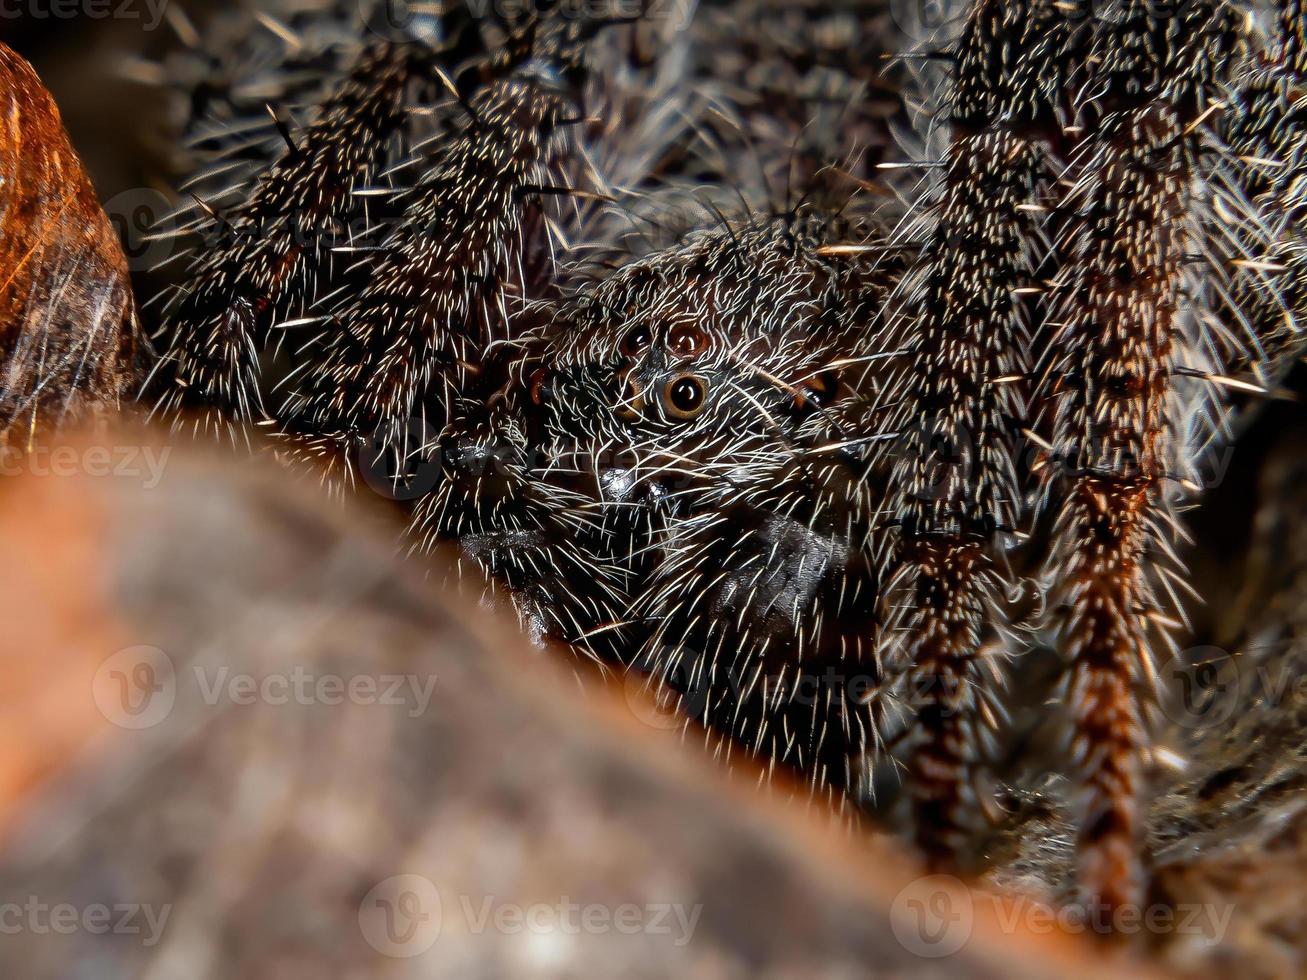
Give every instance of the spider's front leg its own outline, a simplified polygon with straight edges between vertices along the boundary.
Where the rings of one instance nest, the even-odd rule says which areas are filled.
[[[167,312],[157,411],[174,420],[183,411],[200,412],[222,430],[267,419],[260,359],[278,322],[308,315],[329,276],[333,256],[324,230],[349,223],[358,206],[356,191],[370,184],[384,163],[390,140],[406,126],[405,98],[424,66],[413,47],[379,42],[361,51],[355,64],[323,104],[316,120],[299,134],[285,130],[286,151],[236,207],[221,199],[212,203],[197,198],[196,218],[182,230],[199,234],[214,244],[193,259],[189,284],[174,297]]]
[[[1072,188],[1060,209],[1067,243],[1050,325],[1046,396],[1052,400],[1052,454],[1064,470],[1048,575],[1061,648],[1071,663],[1063,694],[1073,725],[1073,762],[1081,778],[1081,891],[1107,910],[1138,902],[1142,890],[1140,815],[1141,770],[1150,741],[1141,708],[1154,676],[1153,653],[1175,616],[1159,588],[1178,578],[1171,552],[1175,504],[1196,447],[1188,443],[1184,407],[1196,405],[1193,375],[1214,369],[1209,357],[1219,344],[1202,332],[1201,304],[1207,292],[1187,256],[1205,249],[1196,191],[1200,123],[1216,108],[1216,86],[1235,64],[1244,17],[1230,4],[1212,1],[1162,17],[1147,3],[1126,3],[1098,23],[1077,118],[1090,130],[1069,167]]]
[[[356,293],[341,304],[337,315],[346,329],[327,332],[298,393],[295,413],[306,430],[372,436],[397,472],[407,471],[406,458],[418,454],[440,470],[435,488],[414,507],[410,529],[420,551],[454,543],[463,563],[489,573],[508,591],[523,627],[535,641],[561,641],[584,655],[612,658],[627,600],[625,572],[612,553],[593,495],[597,464],[575,445],[543,430],[539,419],[553,391],[538,367],[538,327],[547,319],[566,273],[554,260],[552,236],[563,237],[541,198],[572,192],[563,176],[583,158],[574,124],[583,121],[584,82],[591,69],[587,44],[598,29],[620,21],[581,21],[561,12],[527,24],[496,59],[460,77],[460,87],[471,84],[457,138],[435,147],[433,166],[408,196],[408,211]],[[406,444],[415,417],[439,433],[422,444]]]
[[[891,426],[900,433],[894,445],[891,516],[899,529],[897,570],[888,589],[883,656],[890,670],[900,675],[915,709],[907,765],[918,842],[936,864],[951,865],[965,843],[977,808],[971,782],[982,732],[996,720],[992,698],[998,672],[994,653],[1010,646],[996,626],[1003,577],[997,534],[1009,534],[1019,518],[1021,492],[1012,456],[1013,419],[1024,415],[1016,384],[1029,373],[1027,295],[1040,292],[1036,279],[1046,249],[1041,236],[1042,198],[1051,173],[1051,151],[1060,143],[1059,98],[1079,34],[1077,24],[1059,5],[1041,0],[977,0],[948,58],[954,76],[946,101],[952,133],[926,213],[905,226],[904,238],[920,255],[890,310],[890,337],[884,347],[909,351],[904,369],[885,390],[892,401]],[[930,221],[922,240],[916,229]]]
[[[448,420],[454,397],[472,387],[489,343],[507,340],[514,307],[533,292],[528,276],[531,198],[550,183],[548,173],[561,125],[578,110],[559,82],[541,76],[551,67],[549,59],[529,52],[524,67],[510,61],[485,67],[486,82],[472,81],[456,139],[439,141],[428,171],[405,196],[405,215],[384,240],[374,261],[360,267],[360,281],[331,312],[329,326],[315,342],[310,367],[300,373],[288,412],[296,428],[311,433],[339,433],[343,439],[376,437],[382,450],[402,461],[415,447],[404,443],[410,421],[419,418],[439,428]]]

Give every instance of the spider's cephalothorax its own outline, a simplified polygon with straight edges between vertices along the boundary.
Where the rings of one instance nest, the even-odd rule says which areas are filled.
[[[1066,771],[1081,789],[1083,888],[1115,904],[1133,900],[1140,882],[1136,837],[1157,654],[1181,626],[1175,514],[1203,449],[1226,432],[1224,389],[1267,383],[1298,343],[1303,281],[1304,14],[1302,1],[957,0],[948,31],[888,70],[907,95],[893,113],[866,69],[888,5],[859,0],[828,13],[817,0],[711,2],[686,22],[649,17],[628,28],[547,3],[522,18],[478,21],[471,5],[449,0],[424,30],[343,46],[335,29],[318,57],[300,33],[294,63],[317,65],[320,85],[290,84],[261,136],[242,138],[203,183],[191,230],[208,234],[166,315],[157,401],[164,411],[200,407],[228,424],[256,423],[285,450],[388,473],[407,498],[415,549],[446,543],[498,578],[531,634],[642,673],[728,756],[737,751],[800,774],[814,797],[862,803],[878,757],[902,764],[919,842],[939,862],[965,851],[983,807],[974,779],[1001,720],[1007,660],[1051,646],[1065,658]],[[786,58],[784,103],[774,106],[723,75],[731,65]],[[1044,612],[1006,616],[1018,572],[1036,581]],[[891,134],[921,145],[874,180]],[[239,100],[215,83],[205,98],[235,116]],[[251,169],[259,176],[210,192],[216,177]],[[298,8],[282,33],[304,32],[313,19]]]
[[[652,673],[661,694],[677,702],[685,714],[728,736],[719,748],[729,757],[732,746],[800,772],[818,794],[838,795],[858,783],[862,760],[875,735],[874,697],[881,679],[872,644],[880,570],[874,532],[879,493],[871,470],[871,412],[879,357],[872,352],[867,327],[888,292],[893,262],[873,276],[870,244],[847,255],[826,246],[846,233],[839,221],[803,212],[701,233],[617,272],[564,303],[542,332],[541,405],[551,446],[588,459],[600,479],[590,490],[600,508],[644,511],[639,533],[616,539],[620,553],[640,554],[628,616],[628,663]],[[622,499],[611,498],[603,474],[622,472]]]

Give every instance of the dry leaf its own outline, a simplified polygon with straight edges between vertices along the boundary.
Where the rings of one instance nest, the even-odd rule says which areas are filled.
[[[131,394],[137,382],[141,344],[125,259],[116,235],[67,136],[54,100],[26,61],[0,43],[0,445],[27,449],[38,432],[116,405]]]

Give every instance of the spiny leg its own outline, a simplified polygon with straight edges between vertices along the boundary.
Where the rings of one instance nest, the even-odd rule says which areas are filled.
[[[403,196],[404,216],[386,235],[371,260],[359,266],[357,280],[328,311],[326,329],[308,346],[282,413],[293,431],[332,436],[348,451],[361,444],[389,473],[404,475],[420,446],[409,438],[415,422],[439,432],[448,421],[455,396],[473,390],[486,397],[506,380],[498,374],[483,376],[483,356],[492,342],[509,340],[525,301],[538,297],[541,270],[531,267],[541,249],[540,195],[553,190],[552,168],[564,150],[564,127],[578,118],[578,107],[567,89],[592,27],[561,18],[527,21],[492,62],[459,75],[463,93],[452,133],[434,142],[425,174]]]
[[[1250,374],[1264,384],[1274,382],[1300,337],[1299,312],[1307,307],[1307,247],[1302,230],[1307,204],[1302,192],[1307,176],[1307,6],[1302,0],[1287,0],[1269,29],[1268,49],[1255,58],[1227,109],[1221,111],[1209,136],[1216,145],[1217,168],[1211,191],[1216,230],[1209,249],[1225,267],[1221,295],[1231,329],[1243,335],[1244,349],[1234,351],[1230,373]]]
[[[196,258],[189,283],[168,311],[164,349],[167,377],[158,396],[160,411],[170,417],[185,409],[208,411],[227,424],[258,422],[267,416],[260,385],[260,352],[277,320],[304,315],[318,295],[331,260],[328,230],[347,225],[359,206],[354,190],[367,186],[386,157],[390,138],[403,127],[405,94],[423,64],[411,47],[382,43],[364,49],[353,68],[323,105],[317,120],[301,133],[284,132],[287,144],[283,157],[258,181],[245,202],[225,214],[198,198],[198,220],[192,229],[217,240],[217,246]]]
[[[1181,14],[1157,16],[1148,2],[1129,0],[1099,22],[1078,121],[1092,128],[1068,172],[1076,181],[1058,216],[1067,222],[1066,249],[1050,343],[1052,369],[1044,377],[1055,405],[1052,440],[1055,458],[1069,471],[1048,568],[1062,649],[1071,662],[1064,695],[1074,728],[1073,753],[1081,784],[1081,891],[1107,909],[1138,902],[1141,889],[1139,819],[1141,768],[1148,742],[1139,698],[1152,673],[1152,648],[1170,617],[1160,608],[1155,586],[1173,570],[1168,559],[1178,475],[1187,463],[1175,366],[1182,355],[1201,355],[1184,306],[1191,292],[1186,277],[1191,182],[1195,164],[1195,126],[1209,106],[1217,69],[1231,60],[1239,26],[1235,10],[1221,1],[1188,5]]]
[[[997,595],[1003,576],[995,560],[996,532],[1009,533],[1019,517],[1020,490],[1012,456],[1013,420],[1025,412],[1013,386],[1028,374],[1026,296],[1040,292],[1036,279],[1043,257],[1040,202],[1049,169],[1049,153],[1059,137],[1058,102],[1078,31],[1064,4],[1031,0],[980,0],[971,7],[960,38],[947,54],[954,76],[949,99],[951,138],[931,204],[935,216],[895,313],[899,334],[890,345],[910,349],[907,369],[887,390],[899,401],[892,424],[901,431],[894,470],[892,512],[900,528],[899,567],[887,593],[891,609],[884,639],[886,663],[904,673],[915,716],[907,764],[918,842],[936,863],[950,863],[964,844],[976,808],[970,785],[980,731],[994,720],[989,702],[997,670],[985,648],[986,633],[998,624]]]

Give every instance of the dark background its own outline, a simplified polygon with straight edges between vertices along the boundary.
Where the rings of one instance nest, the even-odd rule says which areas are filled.
[[[179,41],[166,16],[154,31],[145,30],[150,18],[140,0],[132,0],[130,7],[140,10],[140,17],[93,19],[83,14],[68,19],[30,13],[50,10],[48,0],[12,0],[0,6],[0,39],[30,61],[57,100],[66,125],[102,200],[108,200],[124,190],[154,185],[169,178],[168,145],[173,138],[168,119],[169,100],[163,90],[134,77],[133,59],[155,59]],[[167,1],[189,12],[201,12],[208,3],[178,4],[177,0]],[[12,14],[20,9],[29,12],[17,17]]]

